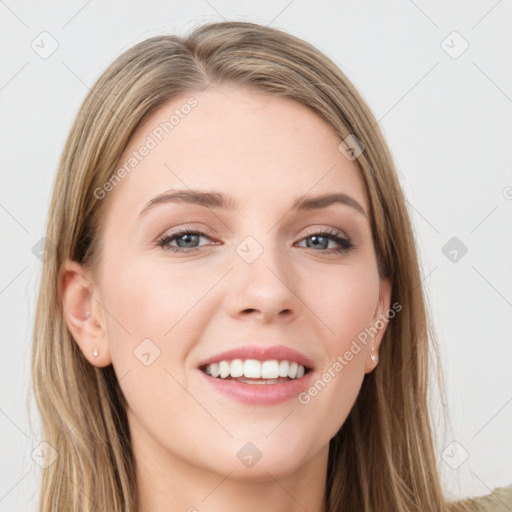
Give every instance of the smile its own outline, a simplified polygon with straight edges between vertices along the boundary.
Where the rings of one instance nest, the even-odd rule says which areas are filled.
[[[282,345],[267,346],[252,344],[233,348],[198,362],[197,369],[200,379],[212,390],[227,398],[244,404],[266,406],[275,405],[295,399],[310,385],[316,374],[313,360],[304,354],[288,346]]]
[[[224,360],[206,365],[200,368],[206,374],[216,378],[232,380],[249,384],[276,384],[303,377],[310,369],[294,361],[288,360],[271,360],[261,361],[253,359],[235,359],[233,360]]]

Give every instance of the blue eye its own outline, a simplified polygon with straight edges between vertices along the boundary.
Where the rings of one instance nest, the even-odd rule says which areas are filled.
[[[196,251],[199,249],[194,244],[198,242],[201,237],[210,238],[204,233],[187,229],[185,229],[170,235],[166,235],[158,241],[158,246],[164,247],[164,250],[169,250],[173,252],[182,252],[187,253]],[[183,245],[173,246],[169,243],[175,240]]]
[[[306,242],[306,246],[310,248],[322,248],[327,249],[328,247],[329,241],[333,241],[338,244],[338,248],[330,248],[329,250],[321,251],[329,254],[332,253],[339,253],[347,251],[353,248],[353,245],[350,239],[340,236],[340,233],[336,231],[325,231],[323,232],[316,232],[308,234],[309,235],[302,240],[311,240],[310,244]]]
[[[157,245],[166,250],[176,253],[189,253],[198,251],[200,246],[197,245],[201,238],[211,239],[208,235],[202,232],[189,229],[183,229],[183,230],[164,236],[158,240]],[[300,241],[312,240],[306,243],[306,247],[310,248],[325,249],[316,252],[328,253],[326,254],[347,252],[354,247],[350,239],[340,236],[340,233],[336,231],[325,231],[311,233]],[[338,247],[332,248],[328,248],[329,242],[338,243]],[[171,242],[176,242],[177,245],[171,245]]]

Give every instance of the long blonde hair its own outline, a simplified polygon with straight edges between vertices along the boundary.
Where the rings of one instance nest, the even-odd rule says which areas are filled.
[[[47,220],[47,238],[54,251],[44,262],[35,319],[32,361],[33,389],[42,420],[44,439],[57,452],[57,459],[43,471],[39,512],[107,510],[129,512],[138,511],[139,501],[124,398],[112,367],[96,368],[87,361],[72,338],[63,319],[59,279],[61,264],[68,258],[94,269],[99,257],[101,225],[107,201],[100,201],[93,192],[111,177],[128,142],[142,121],[166,102],[181,95],[203,90],[211,84],[229,83],[293,99],[320,115],[342,139],[354,134],[366,148],[356,161],[369,198],[372,229],[379,273],[393,282],[392,303],[398,302],[403,308],[389,324],[380,348],[380,362],[373,372],[365,376],[360,393],[345,423],[330,442],[326,493],[327,511],[417,511],[426,512],[458,510],[444,498],[437,468],[427,396],[430,362],[437,362],[441,405],[446,408],[435,335],[429,321],[413,231],[394,163],[377,123],[368,106],[339,68],[312,45],[279,30],[241,21],[203,24],[186,37],[163,35],[144,40],[119,56],[101,75],[81,105],[60,159]]]

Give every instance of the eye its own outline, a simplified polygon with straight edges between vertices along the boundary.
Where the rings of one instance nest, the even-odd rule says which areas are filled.
[[[343,236],[342,237],[340,232],[336,231],[325,230],[325,231],[309,233],[307,237],[304,238],[300,241],[306,240],[306,247],[310,248],[329,249],[320,251],[329,254],[336,253],[340,253],[348,251],[354,247],[350,239]],[[339,247],[328,248],[329,242],[334,241]]]
[[[172,234],[165,235],[157,241],[157,245],[162,247],[164,250],[168,250],[174,252],[181,252],[186,253],[195,252],[199,250],[197,245],[200,238],[209,238],[205,233],[189,229],[184,229]],[[170,245],[172,241],[176,241],[177,245]]]
[[[303,238],[301,242],[306,240],[306,248],[324,249],[316,252],[322,252],[327,254],[340,253],[348,251],[354,247],[350,239],[343,236],[337,231],[324,230],[326,231],[315,232],[309,233],[307,237]],[[200,246],[198,241],[202,238],[211,239],[206,233],[199,231],[186,228],[174,233],[165,235],[157,241],[157,245],[165,249],[177,253],[189,253],[198,251]],[[338,247],[328,248],[330,242],[338,243]],[[176,245],[171,245],[172,242],[176,242]]]

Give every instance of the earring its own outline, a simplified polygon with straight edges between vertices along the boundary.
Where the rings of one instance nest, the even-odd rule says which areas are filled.
[[[374,349],[372,347],[372,352],[370,356],[372,361],[375,362],[377,358],[375,354],[373,352]]]
[[[93,356],[96,357],[97,357],[99,352],[98,351],[96,347],[95,346],[92,352]]]

